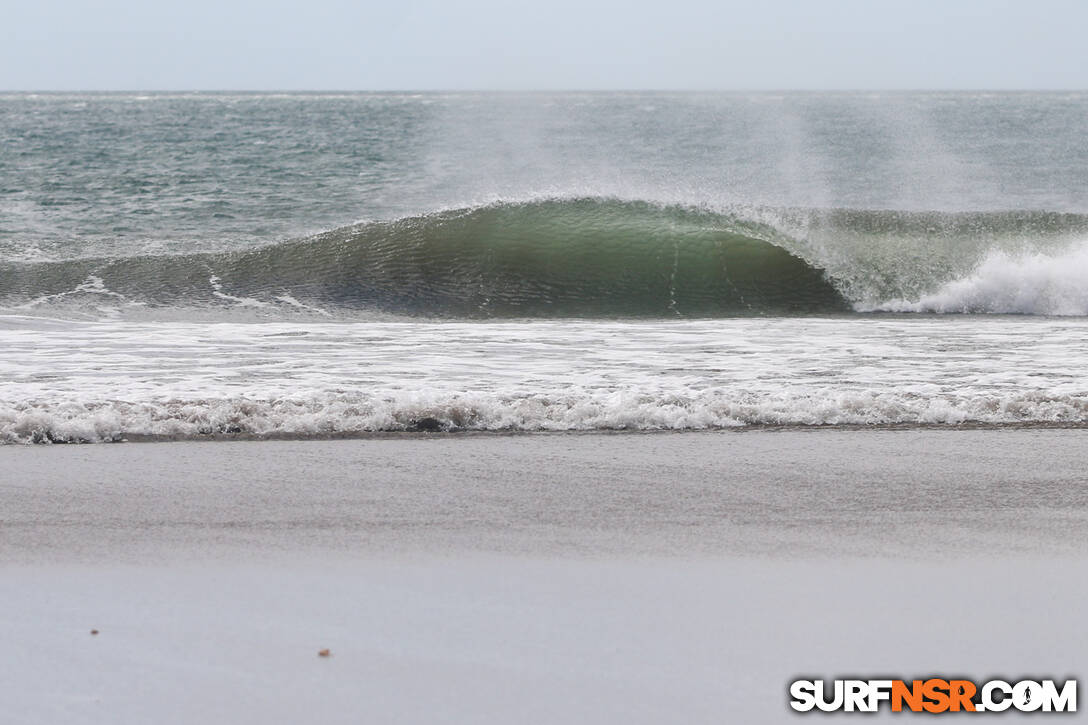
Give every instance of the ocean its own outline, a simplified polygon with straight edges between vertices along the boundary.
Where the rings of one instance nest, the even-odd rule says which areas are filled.
[[[359,436],[388,431],[561,431],[746,429],[763,427],[1082,426],[1088,421],[1088,97],[1084,93],[700,93],[0,94],[0,443]]]

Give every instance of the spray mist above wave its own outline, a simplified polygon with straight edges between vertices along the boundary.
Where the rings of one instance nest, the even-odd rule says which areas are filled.
[[[635,200],[587,197],[496,203],[386,221],[361,223],[301,239],[246,250],[183,255],[0,264],[0,306],[25,310],[138,310],[160,315],[172,310],[243,310],[258,315],[307,314],[350,317],[360,312],[447,318],[557,317],[707,317],[752,314],[821,314],[857,311],[963,312],[1088,315],[1088,257],[1076,240],[1088,239],[1088,216],[1042,212],[957,213],[803,209],[682,207]]]

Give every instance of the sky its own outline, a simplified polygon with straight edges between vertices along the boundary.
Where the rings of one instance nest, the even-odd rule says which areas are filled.
[[[361,0],[194,0],[167,2],[139,0],[0,0],[0,90],[427,90],[674,89],[678,90],[829,89],[1088,89],[1088,3],[1083,0],[659,0]]]

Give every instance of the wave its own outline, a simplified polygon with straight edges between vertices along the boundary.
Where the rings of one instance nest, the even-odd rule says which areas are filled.
[[[85,404],[76,401],[0,403],[0,443],[89,443],[144,439],[197,440],[211,437],[296,438],[348,436],[379,432],[675,430],[736,429],[755,426],[990,425],[1088,425],[1088,399],[1082,394],[1049,394],[1036,391],[999,393],[971,398],[953,395],[928,397],[899,392],[829,390],[818,393],[760,396],[714,390],[688,395],[621,392],[554,391],[547,394],[506,395],[479,393],[428,394],[423,391],[376,394],[339,392],[303,397],[261,399],[231,398],[130,402],[112,400]]]
[[[1015,255],[1002,251],[993,252],[969,275],[946,284],[936,291],[922,296],[916,300],[892,300],[873,306],[875,310],[902,312],[967,313],[1010,313],[1031,315],[1088,316],[1088,243],[1069,250],[1064,254],[1053,256],[1038,253]]]
[[[453,318],[530,317],[704,317],[751,314],[822,314],[861,311],[983,312],[1088,315],[1088,254],[1078,241],[1088,239],[1088,216],[1041,212],[953,213],[751,208],[718,210],[599,198],[576,198],[497,203],[387,221],[360,223],[310,237],[247,250],[172,256],[143,256],[0,264],[0,307],[28,310],[108,311],[181,309],[244,310],[260,315],[305,314],[336,316],[363,312]]]
[[[722,224],[721,216],[693,210],[657,207],[646,203],[593,200],[558,200],[519,204],[499,204],[342,228],[308,238],[241,252],[170,257],[139,257],[114,260],[85,260],[29,266],[0,273],[0,290],[37,304],[62,302],[74,292],[118,295],[136,305],[281,307],[287,298],[316,309],[359,310],[442,317],[611,316],[714,315],[749,312],[843,311],[849,306],[821,271],[782,247]]]

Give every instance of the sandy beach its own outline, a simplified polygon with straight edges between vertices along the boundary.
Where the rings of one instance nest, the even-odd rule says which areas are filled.
[[[959,712],[1083,720],[1088,641],[1088,111],[1088,3],[1058,2],[498,3],[60,3],[14,4],[0,56],[0,725],[772,725],[800,720],[890,720]]]
[[[1075,676],[1088,638],[1080,577],[1088,552],[1088,453],[1080,430],[812,431],[724,433],[389,437],[375,440],[175,443],[0,448],[2,513],[0,552],[3,642],[0,685],[10,722],[526,722],[774,722],[789,719],[786,684],[799,675],[933,674]]]

